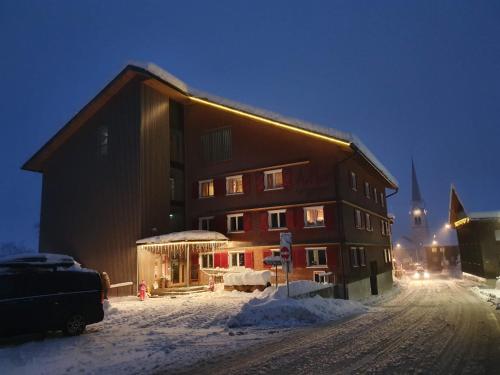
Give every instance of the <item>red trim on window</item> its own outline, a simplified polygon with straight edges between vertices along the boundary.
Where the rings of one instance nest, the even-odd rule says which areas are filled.
[[[294,209],[295,213],[295,222],[294,220],[295,228],[298,229],[302,229],[304,226],[304,211],[303,207],[297,207]]]
[[[243,228],[245,232],[250,231],[252,228],[252,214],[249,212],[245,212],[243,216]]]
[[[255,175],[256,184],[256,188],[257,192],[263,192],[264,190],[265,185],[264,184],[264,173],[262,172],[256,172]]]
[[[336,248],[327,247],[326,252],[327,260],[327,264],[330,270],[334,270],[336,268],[337,262],[337,255],[338,253]]]
[[[295,215],[294,208],[288,208],[286,211],[286,222],[287,228],[291,230],[294,229],[295,229]]]
[[[220,267],[221,261],[221,254],[219,253],[215,253],[214,255],[213,264],[214,262],[214,267]]]
[[[226,182],[224,178],[214,179],[214,195],[217,196],[224,196],[226,193]]]
[[[260,215],[260,230],[263,231],[268,231],[268,213],[266,212],[261,212]]]
[[[293,246],[292,251],[293,255],[292,258],[293,266],[297,268],[305,268],[306,266],[306,257],[305,248],[303,247],[299,247]]]
[[[250,174],[246,173],[248,174],[243,174],[242,181],[243,179],[243,190],[244,194],[249,194],[251,191],[251,174]]]
[[[220,267],[223,268],[228,268],[229,261],[228,260],[228,254],[227,252],[223,252],[221,253],[220,254]]]
[[[245,263],[245,268],[254,268],[253,256],[253,252],[251,251],[245,251],[244,257]]]

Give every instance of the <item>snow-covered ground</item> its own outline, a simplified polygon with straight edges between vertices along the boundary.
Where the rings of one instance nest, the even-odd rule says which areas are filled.
[[[471,290],[484,300],[494,305],[496,308],[500,310],[500,289],[491,289],[485,288],[481,286],[475,286],[471,288]]]
[[[65,337],[58,334],[50,336],[44,340],[35,340],[17,344],[3,344],[0,348],[0,374],[111,373],[115,374],[148,373],[161,369],[174,369],[201,361],[228,351],[246,347],[284,333],[294,328],[335,320],[367,311],[367,307],[357,302],[320,298],[286,299],[286,287],[280,286],[278,290],[272,288],[252,293],[217,291],[213,293],[203,293],[176,297],[150,298],[143,302],[133,297],[112,299],[106,306],[105,321],[89,326],[84,334],[78,337]],[[291,295],[301,294],[318,288],[318,283],[306,282],[291,283]]]

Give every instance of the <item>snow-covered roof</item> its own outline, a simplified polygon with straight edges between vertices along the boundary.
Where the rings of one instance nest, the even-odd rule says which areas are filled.
[[[268,119],[275,121],[301,129],[337,139],[348,143],[358,149],[388,181],[392,184],[394,188],[398,188],[398,181],[357,136],[351,133],[293,118],[288,117],[269,111],[230,100],[198,90],[189,86],[184,82],[165,70],[154,64],[150,63],[140,63],[134,62],[132,65],[143,69],[181,91],[186,95],[200,99],[204,99],[210,102]]]
[[[468,215],[469,218],[478,220],[481,219],[495,219],[500,218],[500,211],[490,211],[486,212],[473,212],[469,214]]]
[[[167,234],[145,238],[137,241],[136,240],[136,244],[163,244],[185,242],[199,242],[222,241],[228,241],[228,238],[222,234],[218,232],[202,230],[188,230],[190,231],[175,232]]]

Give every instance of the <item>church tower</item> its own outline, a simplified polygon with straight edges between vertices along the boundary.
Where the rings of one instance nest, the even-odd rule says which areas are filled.
[[[422,198],[418,182],[414,163],[412,158],[412,193],[410,216],[411,238],[415,247],[415,249],[418,253],[418,258],[422,260],[423,250],[423,246],[427,245],[430,241],[429,229],[427,219],[427,211],[425,208],[425,204]]]

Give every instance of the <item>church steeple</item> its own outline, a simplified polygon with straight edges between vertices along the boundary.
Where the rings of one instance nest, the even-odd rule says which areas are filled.
[[[417,178],[416,173],[414,162],[412,157],[412,203],[418,203],[422,202],[422,199],[420,190]]]
[[[429,244],[430,238],[427,217],[427,213],[418,182],[415,165],[412,158],[411,184],[412,182],[411,201],[410,219],[411,233],[411,237],[417,251],[421,251],[422,246]]]

